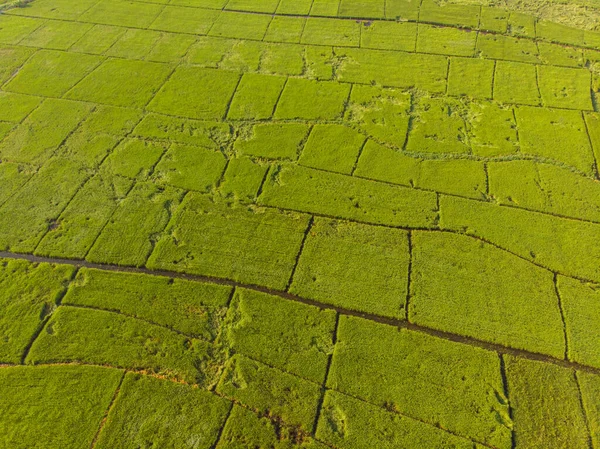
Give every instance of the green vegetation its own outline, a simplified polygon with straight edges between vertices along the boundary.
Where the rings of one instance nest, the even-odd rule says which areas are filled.
[[[282,124],[268,123],[266,124],[258,124],[252,127],[252,134],[245,139],[237,139],[234,145],[234,149],[241,154],[245,155],[265,158],[270,159],[285,159],[295,161],[300,153],[303,144],[310,130],[309,125],[298,123],[286,123]]]
[[[600,367],[600,359],[596,350],[600,336],[595,326],[598,302],[600,301],[600,297],[597,285],[562,276],[557,279],[558,290],[561,298],[561,305],[564,311],[566,335],[568,342],[568,354],[569,359],[591,366]]]
[[[148,445],[191,447],[202,449],[209,449],[215,444],[220,429],[231,406],[229,402],[210,393],[184,385],[135,374],[127,374],[120,389],[119,394],[103,428],[95,447],[108,449],[117,446],[128,449]],[[193,436],[193,443],[189,440]]]
[[[409,316],[410,321],[427,327],[464,335],[538,353],[545,353],[561,358],[565,351],[562,321],[551,273],[490,245],[472,238],[448,233],[416,232],[412,236],[412,269]]]
[[[504,396],[498,356],[491,352],[458,343],[438,340],[431,336],[351,317],[340,317],[338,339],[327,384],[328,387],[412,418],[447,429],[453,433],[499,448],[510,448],[510,421],[507,400]]]
[[[48,315],[52,314],[59,300],[64,293],[66,284],[74,274],[74,268],[66,266],[56,266],[47,264],[33,265],[24,261],[12,260],[2,260],[0,266],[0,278],[1,292],[0,301],[3,311],[0,317],[0,334],[2,338],[0,346],[0,363],[19,363],[24,352],[32,337]]]
[[[401,230],[316,218],[310,229],[289,291],[299,295],[344,308],[398,318],[404,318],[404,305],[406,296],[409,259],[407,233]]]
[[[93,269],[81,268],[63,300],[63,304],[103,309],[120,313],[159,324],[193,336],[197,336],[210,340],[216,338],[232,289],[227,287],[159,276],[150,276],[131,273],[115,273]]]
[[[173,218],[163,237],[158,240],[156,247],[148,262],[148,267],[220,277],[253,284],[282,289],[287,283],[293,269],[303,236],[308,223],[308,217],[300,214],[287,214],[270,210],[238,205],[229,206],[207,196],[190,193]],[[145,239],[144,245],[150,248],[150,243]]]
[[[545,448],[550,444],[555,448],[583,449],[589,447],[585,421],[578,390],[577,381],[572,370],[549,364],[506,356],[506,373],[514,420],[515,443],[519,446],[537,448]],[[565,422],[569,422],[569,426],[561,425]]]
[[[315,418],[320,392],[320,386],[250,359],[240,355],[235,355],[227,364],[225,370],[216,390],[220,394],[263,415],[279,420],[295,428],[300,432],[310,433]]]
[[[353,130],[347,127],[339,125],[327,125],[315,125],[312,129],[299,160],[299,164],[309,167],[317,168],[344,174],[351,174],[355,165],[362,147],[365,141],[365,137]]]
[[[74,449],[90,445],[123,374],[122,371],[99,367],[83,366],[77,367],[67,366],[28,367],[4,367],[0,372],[0,395],[2,399],[0,407],[0,428],[2,432],[2,443],[12,447],[59,447],[67,449]]]
[[[302,167],[293,167],[284,165],[278,169],[271,169],[259,198],[259,203],[271,206],[311,213],[320,214],[369,223],[403,226],[426,227],[434,226],[436,214],[436,197],[433,193],[416,191],[398,186],[393,186],[361,179],[351,178],[339,174],[324,172]]]
[[[328,360],[333,348],[333,336],[336,319],[335,313],[327,310],[320,310],[315,307],[291,302],[281,298],[248,290],[238,289],[235,294],[228,314],[228,339],[234,351],[309,380],[320,383],[324,381]]]
[[[203,363],[208,359],[211,346],[205,342],[185,337],[168,329],[116,313],[88,308],[70,307],[63,306],[54,313],[34,343],[26,360],[27,364],[34,364],[79,361],[89,364],[105,365],[140,370],[147,370],[171,378],[210,385],[217,369],[212,363]]]
[[[600,31],[600,7],[592,0],[449,0],[0,0],[0,439],[1,448],[346,449],[589,449],[600,446],[600,334],[597,330],[600,275]]]

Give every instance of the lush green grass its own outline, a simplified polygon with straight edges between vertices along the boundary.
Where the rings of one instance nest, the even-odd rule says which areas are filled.
[[[0,3],[0,250],[11,251],[0,263],[0,448],[326,449],[391,448],[589,449],[600,444],[598,300],[600,199],[598,169],[600,158],[600,33],[590,30],[600,14],[593,4],[526,1],[505,3],[423,0],[41,0]]]

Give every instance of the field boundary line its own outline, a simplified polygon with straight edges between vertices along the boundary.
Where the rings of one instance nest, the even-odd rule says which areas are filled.
[[[586,427],[588,439],[587,440],[588,449],[594,449],[592,434],[588,413],[585,406],[585,402],[583,398],[583,393],[582,395],[580,380],[577,371],[574,371],[573,374],[576,384],[578,392],[578,397],[580,405],[581,410],[583,415]]]
[[[566,319],[563,304],[562,298],[559,290],[558,283],[558,275],[554,272],[553,281],[554,289],[556,296],[558,309],[560,314],[563,331],[563,335],[565,343],[564,354],[564,359],[569,361],[569,343],[568,336]]]
[[[119,395],[123,382],[127,373],[127,370],[124,370],[122,374],[119,382],[111,400],[105,412],[97,430],[91,443],[90,449],[94,449],[101,434],[103,430],[109,414],[116,400]]]
[[[43,263],[64,264],[113,272],[136,273],[195,281],[246,289],[269,294],[274,296],[327,310],[333,310],[345,316],[352,316],[383,324],[414,331],[445,340],[477,347],[493,352],[549,363],[567,368],[600,375],[600,368],[595,367],[568,360],[557,358],[553,356],[510,347],[462,335],[436,329],[408,322],[402,319],[392,318],[343,308],[329,304],[302,297],[283,291],[252,284],[246,284],[228,279],[215,277],[162,270],[154,270],[144,267],[123,266],[88,262],[83,260],[52,258],[1,251],[0,258],[26,260],[33,263]],[[445,232],[433,230],[432,232]]]
[[[504,354],[498,354],[499,358],[501,379],[502,379],[503,392],[505,396],[507,401],[509,417],[512,423],[514,423],[514,411],[510,399],[509,388],[506,369],[504,357]],[[511,430],[511,449],[516,449],[516,434],[513,426]]]

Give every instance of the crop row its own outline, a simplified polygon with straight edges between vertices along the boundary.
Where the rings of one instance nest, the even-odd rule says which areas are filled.
[[[213,50],[211,56],[221,48],[223,53],[231,52],[240,44],[250,63],[263,52],[267,61],[281,58],[281,53],[286,53],[291,59],[288,63],[272,61],[270,65],[275,70],[295,71],[308,47],[313,53],[333,47],[343,53],[345,49],[360,48],[374,55],[379,50],[398,55],[412,54],[457,56],[570,67],[594,67],[600,58],[598,51],[508,36],[405,22],[362,22],[321,19],[303,19],[288,17],[255,16],[246,14],[231,13],[227,23],[220,27],[217,23],[205,23],[189,18],[190,8],[178,8],[183,11],[169,13],[165,20],[158,19],[151,29],[137,27],[127,28],[128,24],[75,22],[69,17],[58,20],[5,15],[1,19],[0,42],[9,45],[19,45],[96,54],[105,53],[110,56],[141,58],[160,61],[181,59],[196,41]],[[254,22],[256,17],[266,20],[263,29]],[[202,55],[192,47],[192,60]]]
[[[533,16],[514,11],[510,12],[496,8],[446,3],[441,4],[431,0],[376,0],[357,2],[333,0],[269,0],[261,2],[242,0],[215,0],[193,1],[188,0],[124,2],[85,0],[74,7],[63,0],[39,0],[27,9],[14,9],[8,12],[17,15],[70,20],[138,28],[173,26],[177,21],[186,33],[208,32],[214,25],[216,34],[231,27],[228,32],[257,35],[268,27],[272,16],[279,24],[279,28],[298,29],[302,30],[307,20],[340,30],[352,30],[352,22],[359,21],[394,31],[393,22],[427,24],[494,33],[595,49],[600,47],[600,33],[593,31],[574,28],[556,23],[538,20]]]
[[[3,362],[33,365],[60,365],[72,363],[115,367],[198,385],[196,389],[127,373],[95,447],[134,447],[143,438],[188,438],[189,426],[202,425],[202,447],[211,448],[231,406],[219,396],[276,421],[280,420],[285,440],[308,443],[310,435],[335,448],[357,448],[377,440],[379,447],[410,447],[418,443],[438,447],[473,448],[473,440],[486,447],[510,449],[514,431],[518,449],[534,442],[587,448],[586,415],[595,439],[600,416],[593,400],[600,386],[598,374],[513,356],[363,319],[243,288],[165,277],[36,263],[6,259],[0,270],[3,339],[0,345]],[[11,409],[0,421],[12,431],[3,435],[9,442],[38,437],[64,439],[69,420],[41,435],[30,430],[44,430],[49,420],[38,420],[34,427],[28,418],[32,406],[50,402],[49,415],[65,409],[64,405],[77,398],[79,405],[66,408],[83,428],[77,438],[90,440],[123,375],[105,368],[65,366],[7,367],[0,369],[2,387],[12,390],[3,404]],[[233,409],[235,418],[222,434],[241,439],[268,438],[269,419],[260,426],[248,412]],[[414,250],[434,257],[427,244],[446,254],[448,248],[466,247],[450,240],[463,237],[413,233]],[[482,327],[486,318],[504,316],[514,305],[485,300],[472,305],[480,314]],[[524,306],[549,336],[547,312],[555,305],[537,304],[538,297]],[[180,414],[187,423],[178,429],[164,427],[157,413]],[[493,269],[488,253],[493,248],[473,244],[472,250]],[[569,279],[565,290],[561,279],[559,286],[566,306],[569,288],[587,288]],[[362,239],[378,237],[358,227],[341,232],[363,232]],[[462,316],[454,309],[465,297],[448,306],[455,320]],[[315,220],[316,232],[334,223]],[[26,389],[33,382],[49,383],[42,389]],[[524,337],[535,324],[519,316],[526,326]],[[522,279],[526,288],[537,288],[529,279]],[[247,432],[235,427],[249,420]],[[500,307],[494,312],[484,309],[491,304]],[[559,422],[575,423],[566,430]],[[95,400],[81,401],[91,393]],[[419,294],[410,299],[419,304]],[[158,405],[169,399],[171,406]]]

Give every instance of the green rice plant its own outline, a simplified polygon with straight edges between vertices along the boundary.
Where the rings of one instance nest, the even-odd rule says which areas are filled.
[[[186,58],[189,63],[205,67],[217,68],[220,62],[224,59],[225,55],[231,52],[236,41],[231,39],[217,38],[204,36],[198,38],[195,44],[192,45],[189,50]]]
[[[374,21],[376,22],[363,22],[361,32],[360,48],[364,48],[405,51],[415,51],[415,47],[417,38],[417,24],[409,22]]]
[[[176,142],[216,149],[227,144],[231,137],[231,131],[230,126],[224,123],[204,121],[191,120],[149,113],[145,115],[141,122],[134,128],[133,135],[153,139],[159,139],[171,142]]]
[[[432,227],[436,219],[436,194],[355,178],[344,175],[319,171],[303,167],[283,166],[279,169],[272,169],[267,178],[258,202],[266,205],[310,213],[322,214],[338,218],[355,220],[366,223],[418,227]]]
[[[102,365],[148,371],[165,377],[208,386],[214,382],[217,371],[216,360],[210,358],[212,350],[211,344],[200,340],[192,339],[160,326],[112,312],[88,308],[61,306],[52,316],[33,344],[26,360],[27,364],[80,362],[86,364]]]
[[[201,35],[207,34],[217,19],[220,13],[218,10],[214,10],[202,8],[190,8],[167,5],[152,23],[150,26],[151,29],[181,33]]]
[[[185,66],[179,66],[148,106],[148,110],[198,119],[220,119],[225,116],[229,102],[233,95],[240,77],[237,73]]]
[[[22,121],[35,109],[39,106],[42,100],[38,97],[6,92],[0,92],[0,121],[4,121],[18,123]]]
[[[596,374],[584,372],[577,372],[577,377],[582,397],[582,401],[590,431],[592,444],[595,446],[600,442],[600,435],[599,431],[600,427],[600,405],[597,400],[600,394],[600,377]]]
[[[237,204],[227,205],[217,199],[191,192],[173,218],[163,237],[157,241],[155,250],[148,261],[147,266],[154,269],[162,269],[224,278],[249,284],[260,285],[281,290],[285,288],[292,272],[308,222],[308,217],[304,215],[287,213]]]
[[[242,157],[230,159],[222,181],[219,187],[219,192],[227,198],[237,199],[241,201],[254,201],[267,172],[268,166],[255,162],[248,158]]]
[[[582,67],[584,64],[583,50],[579,48],[568,47],[556,44],[544,42],[538,42],[538,47],[540,54],[540,59],[544,64],[561,66],[578,67]]]
[[[18,15],[65,20],[75,20],[84,12],[97,2],[94,0],[83,0],[79,1],[75,4],[68,0],[54,0],[50,2],[45,1],[39,2],[34,2],[31,0],[16,0],[13,7],[10,11],[10,15]]]
[[[187,54],[188,50],[196,41],[196,37],[182,34],[170,33],[162,33],[161,37],[146,57],[146,60],[155,62],[172,63],[180,62],[183,57]]]
[[[400,230],[320,218],[316,218],[311,228],[300,256],[290,289],[292,293],[343,308],[377,315],[403,319],[405,315],[404,309],[407,290],[409,255],[407,232]]]
[[[552,107],[577,109],[582,110],[593,110],[592,100],[590,92],[591,88],[591,75],[588,69],[579,69],[562,67],[546,66],[539,66],[539,86],[541,95],[544,105]]]
[[[549,447],[564,449],[585,449],[589,447],[589,438],[578,390],[577,381],[572,370],[552,364],[505,355],[507,386],[510,395],[514,424],[515,442],[518,447],[542,448]]]
[[[338,81],[362,84],[376,84],[386,87],[416,88],[435,93],[444,93],[446,89],[446,80],[448,63],[446,57],[439,55],[415,54],[377,50],[344,48],[336,50],[336,54],[341,63],[336,72]]]
[[[91,24],[74,22],[58,21],[49,20],[18,43],[21,45],[59,50],[66,50],[88,32],[94,26]]]
[[[598,317],[598,305],[600,301],[600,292],[597,284],[587,283],[576,279],[560,276],[557,279],[557,287],[560,295],[562,308],[564,312],[566,334],[568,342],[568,358],[588,366],[600,367],[600,358],[597,351],[600,336],[596,324]]]
[[[469,449],[473,448],[473,443],[467,439],[461,438],[438,428],[396,413],[391,410],[386,410],[332,390],[328,390],[325,395],[322,411],[319,420],[316,434],[319,439],[338,448],[345,449],[355,449],[367,447],[376,447],[380,449],[431,447],[440,448]]]
[[[312,5],[310,9],[310,15],[321,16],[328,16],[333,17],[337,16],[339,8],[339,0],[313,0]]]
[[[10,79],[20,66],[34,53],[34,49],[23,47],[0,47],[0,83],[3,83]],[[0,25],[2,19],[5,15],[0,18]]]
[[[4,138],[11,131],[16,127],[13,123],[1,122],[0,123],[0,140]]]
[[[80,165],[67,159],[54,158],[49,161],[20,189],[5,202],[0,209],[0,249],[16,252],[32,252],[38,243],[81,185],[89,175]]]
[[[464,56],[469,57],[474,56],[477,33],[471,30],[465,30],[454,28],[434,26],[421,23],[418,27],[418,37],[416,45],[416,51],[422,53],[430,53],[457,56]]]
[[[79,20],[85,22],[134,28],[147,28],[152,24],[160,12],[163,10],[164,6],[159,4],[144,4],[129,0],[121,1],[108,0],[97,3],[80,16]]]
[[[268,448],[273,449],[326,449],[325,445],[317,442],[309,436],[303,434],[299,434],[298,429],[285,423],[274,421],[266,417],[259,417],[254,413],[234,403],[232,411],[225,425],[216,449]]]
[[[530,105],[540,105],[540,95],[538,89],[536,66],[519,62],[497,61],[494,80],[494,100],[504,103],[512,103]]]
[[[361,18],[381,18],[384,16],[385,8],[385,0],[361,0],[357,1],[349,0],[340,0],[338,16],[342,17]]]
[[[506,204],[549,213],[559,215],[593,221],[600,221],[600,185],[597,181],[572,172],[568,168],[522,160],[491,162],[488,165],[490,195],[501,204]]]
[[[238,138],[235,142],[234,149],[241,154],[272,159],[281,159],[296,160],[301,151],[301,148],[310,130],[310,126],[303,123],[268,123],[254,125],[252,129],[252,134],[245,138]]]
[[[108,221],[120,202],[124,200],[132,185],[132,181],[123,177],[100,173],[91,178],[75,195],[67,206],[51,225],[48,231],[35,249],[37,255],[79,259],[83,259]]]
[[[505,34],[508,30],[508,19],[510,14],[509,10],[505,10],[495,7],[482,6],[480,18],[479,29],[485,31],[495,32],[501,34]],[[483,37],[483,33],[480,33],[480,37]]]
[[[197,336],[209,340],[214,340],[219,332],[231,291],[231,287],[145,274],[112,272],[95,269],[81,268],[63,299],[63,304],[103,309],[150,321],[171,328],[189,335]]]
[[[117,447],[124,449],[136,449],[145,445],[174,446],[181,448],[208,449],[214,447],[231,406],[230,402],[211,393],[189,386],[137,374],[128,373],[125,378],[100,434],[95,447],[107,449]]]
[[[336,62],[336,58],[333,53],[333,48],[325,46],[306,46],[304,50],[306,69],[306,77],[310,79],[325,80],[330,80],[334,79],[334,71],[333,67]]]
[[[164,156],[156,166],[152,180],[158,184],[164,184],[180,188],[186,190],[191,190],[203,192],[207,192],[215,188],[218,182],[222,176],[226,166],[226,157],[220,152],[205,148],[174,144],[169,149]]]
[[[35,110],[0,143],[0,155],[5,159],[16,162],[41,164],[47,160],[61,143],[91,111],[93,106],[81,103],[54,99],[47,99]]]
[[[144,59],[154,47],[161,37],[161,32],[142,29],[128,29],[104,54],[108,56],[129,59]]]
[[[465,4],[439,3],[434,0],[424,0],[420,6],[419,20],[425,22],[431,22],[439,24],[450,25],[467,28],[478,28],[480,7],[474,4]]]
[[[237,289],[228,312],[227,334],[228,342],[235,353],[239,353],[284,371],[321,384],[325,379],[328,361],[334,347],[334,332],[336,321],[336,313],[330,310],[325,310],[262,293],[243,289]]]
[[[21,363],[21,357],[38,329],[43,325],[43,321],[57,308],[57,302],[63,294],[69,281],[74,274],[74,268],[66,265],[34,264],[21,260],[2,260],[0,266],[0,302],[2,309],[0,316],[0,326],[2,338],[0,345],[0,362],[16,364]]]
[[[492,246],[469,237],[449,233],[427,232],[414,232],[412,236],[412,268],[409,316],[410,321],[423,326],[533,352],[547,354],[560,358],[564,355],[565,347],[562,322],[553,280],[553,274]]]
[[[4,88],[8,91],[50,97],[60,97],[64,94],[102,62],[102,58],[95,56],[55,51],[41,50],[32,56]]]
[[[318,45],[326,45],[342,47],[358,47],[360,44],[360,32],[361,24],[351,20],[340,20],[324,18],[309,18],[306,22],[300,43]]]
[[[121,201],[89,252],[86,259],[92,262],[139,266],[144,265],[153,248],[158,235],[164,229],[183,196],[183,192],[177,189],[168,187],[164,189],[152,183],[148,182],[136,184],[125,199]]]
[[[509,34],[517,36],[522,36],[530,38],[536,38],[536,26],[537,20],[534,15],[522,13],[517,11],[511,11],[508,20],[508,26],[507,30]]]
[[[0,395],[3,399],[0,408],[0,429],[2,433],[0,442],[7,447],[59,447],[63,449],[76,449],[89,446],[92,442],[106,410],[109,406],[123,374],[122,371],[102,367],[82,366],[58,366],[36,367],[15,366],[3,368],[0,372]]]
[[[490,59],[513,61],[528,63],[537,63],[540,61],[536,42],[530,39],[525,39],[495,34],[487,34],[481,33],[477,41],[477,49],[482,57]]]
[[[360,151],[363,146],[366,139],[363,135],[352,129],[343,125],[327,124],[318,124],[313,127],[302,152],[299,160],[299,164],[309,167],[318,168],[326,170],[350,175],[354,168]]]
[[[234,71],[241,73],[252,72],[257,72],[260,68],[260,62],[266,46],[264,43],[250,40],[231,40],[232,45],[230,49],[223,57],[218,66],[220,69]]]
[[[96,105],[92,113],[88,115],[86,119],[81,123],[79,129],[88,133],[105,134],[122,137],[130,133],[142,118],[144,114],[142,110],[126,108],[101,105]]]
[[[267,119],[272,116],[286,81],[286,77],[279,77],[249,73],[243,75],[237,88],[227,114],[227,118],[231,120],[256,120]]]
[[[278,6],[280,0],[230,0],[226,5],[226,10],[234,10],[254,12],[274,13]]]
[[[479,161],[460,159],[418,159],[375,143],[369,140],[362,151],[355,173],[356,176],[412,187],[417,187],[445,193],[475,198],[481,198],[484,194],[486,181],[483,163]]]
[[[341,316],[339,325],[337,342],[327,383],[327,387],[373,404],[446,430],[455,434],[493,447],[507,449],[511,447],[511,420],[509,416],[508,399],[504,396],[500,366],[500,361],[497,354],[477,347],[441,339],[425,334],[381,324],[355,317]]]
[[[417,0],[386,0],[385,11],[385,18],[400,20],[409,20],[414,21],[418,20],[420,6],[421,2]]]
[[[467,122],[467,131],[471,148],[474,154],[487,157],[501,155],[510,155],[518,152],[518,147],[519,143],[517,131],[517,126],[512,108],[507,107],[491,102],[471,102],[469,106],[469,118]]]
[[[463,105],[460,101],[449,98],[431,98],[423,97],[413,107],[413,113],[417,118],[413,120],[406,146],[406,150],[414,152],[441,153],[468,153],[470,150],[467,139],[467,131],[464,116]]]
[[[450,64],[448,82],[448,95],[455,96],[466,96],[478,99],[492,99],[492,86],[494,74],[495,62],[491,60],[472,58],[450,58]]]
[[[600,258],[600,248],[597,241],[598,224],[547,215],[529,211],[459,198],[442,196],[440,200],[440,228],[458,231],[482,239],[553,271],[568,275],[597,281],[600,280],[600,270],[598,262]],[[564,250],[571,247],[569,251]]]
[[[219,15],[208,33],[209,36],[224,37],[238,39],[262,40],[266,32],[271,20],[271,15],[241,13],[226,11],[222,11]]]
[[[321,386],[250,359],[240,355],[235,355],[227,363],[223,374],[216,388],[217,393],[255,411],[262,416],[268,416],[275,420],[281,421],[303,433],[307,433],[311,431],[317,410]]]
[[[296,78],[289,78],[284,88],[275,112],[275,118],[282,119],[330,120],[341,118],[350,90],[350,85],[327,81],[319,81]]]
[[[570,26],[554,22],[544,20],[540,20],[536,25],[536,37],[543,40],[565,44],[579,46],[585,46],[584,35],[584,30],[580,28],[570,27]]]
[[[172,67],[162,64],[141,61],[114,59],[108,59],[66,94],[66,98],[117,106],[142,108],[152,99],[172,71]]]
[[[16,192],[32,177],[35,172],[34,168],[27,165],[8,162],[3,162],[0,166],[0,183],[3,187],[0,191],[0,204],[2,204],[6,201]]]
[[[350,100],[346,112],[346,119],[359,129],[374,138],[398,147],[403,147],[408,130],[411,101],[410,94],[394,89],[386,89],[373,86],[354,85],[350,96]]]
[[[276,12],[279,14],[306,15],[309,14],[313,1],[311,0],[280,0],[279,5]]]
[[[306,22],[306,18],[283,16],[274,16],[267,30],[263,40],[267,42],[294,43],[299,44],[304,28]],[[300,2],[296,1],[289,1],[290,7],[295,8]],[[284,0],[282,0],[282,7],[284,4]]]
[[[558,161],[569,165],[589,175],[594,172],[594,156],[586,130],[586,126],[582,114],[578,111],[574,111],[528,107],[520,107],[515,109],[518,127],[521,152],[540,156]]]
[[[94,25],[90,30],[69,48],[69,51],[74,52],[103,55],[126,31],[126,28],[107,25]]]
[[[288,76],[298,76],[303,75],[305,67],[305,47],[300,45],[280,43],[263,44],[264,49],[261,56],[260,71],[264,73],[285,75]]]
[[[584,42],[583,46],[588,48],[599,49],[600,49],[600,33],[596,31],[587,29],[585,29],[584,32]]]
[[[145,179],[151,173],[165,151],[165,144],[158,143],[135,139],[125,139],[116,147],[106,159],[102,167],[112,174],[134,179],[139,178]]]
[[[40,19],[35,18],[21,17],[4,14],[0,14],[0,44],[16,45],[45,23],[45,21]]]

